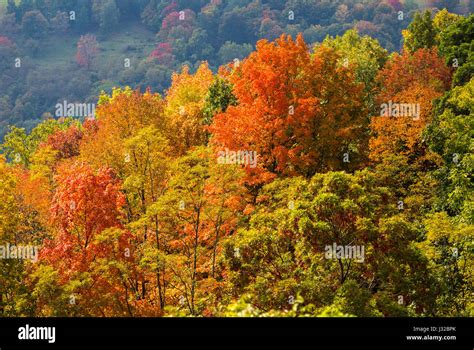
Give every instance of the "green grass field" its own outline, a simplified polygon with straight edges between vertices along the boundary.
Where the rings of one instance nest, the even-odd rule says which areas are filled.
[[[107,36],[105,41],[101,35],[97,35],[100,51],[97,62],[100,65],[110,64],[112,62],[119,62],[123,63],[124,58],[130,58],[132,57],[140,59],[148,56],[155,47],[155,42],[154,33],[146,29],[143,25],[137,24],[123,25],[115,31]],[[80,36],[69,34],[65,35],[48,37],[42,40],[41,49],[39,55],[35,58],[36,64],[42,67],[60,67],[75,61],[76,47]]]
[[[107,80],[103,80],[98,84],[96,94],[103,90],[109,91],[112,86],[117,86],[116,75],[113,73],[123,69],[124,59],[129,57],[132,65],[137,63],[148,56],[155,47],[155,34],[144,26],[138,23],[123,24],[113,32],[104,36],[96,34],[99,47],[99,53],[95,62],[100,71],[108,75]],[[80,35],[69,33],[65,35],[60,35],[48,36],[41,40],[41,47],[38,53],[34,58],[34,65],[36,69],[49,71],[71,69],[71,67],[76,67],[76,53],[77,45]]]
[[[120,69],[123,67],[125,57],[131,59],[131,64],[136,63],[149,55],[155,46],[155,34],[140,23],[132,22],[130,23],[123,23],[111,32],[104,35],[97,33],[91,33],[96,35],[99,45],[100,50],[96,62],[102,72],[113,68]],[[70,69],[71,65],[75,65],[75,58],[77,45],[80,35],[69,32],[68,33],[55,35],[48,35],[41,39],[41,44],[39,50],[34,57],[34,66],[36,69],[52,71],[56,69],[61,70],[65,68]],[[0,15],[6,12],[8,0],[0,0]],[[105,81],[105,84],[114,84],[114,82]],[[22,0],[15,0],[17,4]]]

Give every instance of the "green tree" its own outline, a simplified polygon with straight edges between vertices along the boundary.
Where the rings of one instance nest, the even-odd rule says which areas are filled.
[[[225,112],[229,106],[233,106],[237,105],[237,99],[232,91],[232,86],[230,82],[221,77],[217,76],[212,84],[209,88],[206,98],[205,104],[203,109],[205,117],[205,123],[209,125],[212,123],[212,118],[216,113]]]
[[[242,171],[232,164],[218,164],[210,148],[197,147],[184,156],[176,160],[172,166],[172,175],[165,193],[149,208],[149,217],[159,217],[162,238],[167,242],[166,256],[159,254],[160,260],[158,264],[165,264],[169,277],[168,284],[175,287],[169,290],[168,297],[172,305],[185,309],[193,316],[205,312],[214,312],[213,305],[216,298],[215,293],[220,293],[221,288],[218,281],[224,277],[216,259],[221,249],[221,240],[235,229],[241,209],[241,196],[244,189],[240,182]]]
[[[277,180],[263,187],[257,200],[258,204],[250,219],[248,228],[242,228],[232,240],[228,240],[225,255],[232,295],[250,294],[252,305],[259,310],[289,310],[298,294],[302,297],[305,305],[312,304],[318,309],[332,305],[346,313],[359,316],[394,315],[407,315],[413,313],[407,305],[414,304],[420,314],[424,309],[435,312],[434,293],[426,293],[424,286],[433,282],[426,272],[426,260],[412,244],[417,238],[418,232],[417,225],[406,219],[397,206],[397,199],[389,188],[383,186],[383,179],[377,174],[365,170],[352,175],[341,172],[332,172],[316,175],[309,180],[298,177]],[[327,255],[328,249],[334,246],[355,246],[364,247],[363,263]],[[402,306],[397,305],[400,295],[405,300]]]
[[[440,33],[440,39],[439,50],[441,55],[445,57],[446,64],[455,68],[455,72],[453,78],[453,86],[466,84],[474,74],[474,42],[472,39],[474,36],[474,14],[472,14],[468,17],[464,17],[450,25]]]
[[[430,48],[436,45],[436,30],[433,21],[431,13],[428,9],[422,14],[419,12],[415,13],[414,19],[410,24],[407,29],[403,31],[404,41],[404,48],[411,52],[414,52],[421,48]]]
[[[88,30],[91,25],[92,21],[91,8],[91,1],[87,0],[78,0],[77,2],[76,19],[72,24],[75,29],[77,30],[84,31]]]
[[[39,249],[44,236],[45,229],[38,220],[38,213],[26,203],[18,190],[18,185],[20,181],[19,174],[6,164],[4,157],[0,155],[0,245],[2,249],[2,255],[0,259],[0,313],[1,317],[14,316],[35,316],[34,309],[28,282],[29,275],[38,257]],[[6,253],[12,251],[9,247],[28,247],[31,254],[35,252],[31,249],[36,249],[36,254],[30,255],[30,259],[20,259]]]
[[[19,11],[15,0],[8,0],[7,5],[7,14],[14,14],[17,21],[20,17],[19,15]]]
[[[474,282],[474,275],[472,269],[474,262],[473,246],[474,228],[472,224],[462,223],[457,222],[451,218],[444,212],[439,212],[426,217],[425,221],[426,233],[426,239],[418,244],[419,246],[430,260],[429,269],[431,274],[436,276],[437,284],[433,287],[437,289],[437,314],[441,316],[461,316],[472,317],[474,313],[474,304],[472,300],[472,286]]]
[[[40,11],[35,10],[33,11],[29,11],[24,14],[22,18],[22,26],[24,31],[30,36],[34,38],[40,38],[44,36],[49,26],[49,24],[47,20]]]
[[[438,200],[437,207],[452,216],[460,215],[459,219],[468,223],[474,223],[474,209],[473,198],[474,188],[472,180],[472,176],[474,169],[474,98],[474,77],[465,86],[458,86],[449,91],[438,104],[437,112],[433,121],[428,127],[425,133],[427,142],[431,149],[442,157],[444,164],[432,173],[440,182],[438,189]]]
[[[0,148],[12,162],[22,164],[26,167],[28,167],[32,161],[31,157],[41,143],[47,140],[48,136],[59,130],[66,130],[73,124],[79,125],[77,121],[75,121],[71,118],[68,118],[62,121],[51,119],[46,120],[38,125],[28,134],[24,128],[19,128],[15,126],[10,126],[10,132],[5,136],[4,143],[0,145]]]
[[[235,58],[240,60],[244,58],[249,55],[252,50],[252,45],[248,44],[238,44],[230,41],[226,41],[220,48],[217,55],[221,64],[226,64],[234,62]]]
[[[337,50],[341,57],[339,58],[338,63],[344,66],[354,65],[355,69],[356,81],[364,84],[365,100],[368,108],[371,114],[378,112],[378,108],[375,104],[375,98],[378,86],[376,79],[378,71],[383,67],[388,57],[387,51],[381,47],[377,40],[366,35],[361,37],[356,30],[348,30],[344,35],[333,38],[328,36],[322,43]]]
[[[104,3],[103,3],[100,9],[100,15],[99,26],[102,31],[108,32],[114,29],[117,25],[119,21],[120,17],[120,13],[115,1],[116,0],[108,0]]]

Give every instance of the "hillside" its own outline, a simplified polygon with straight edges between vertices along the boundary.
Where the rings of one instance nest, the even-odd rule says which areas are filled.
[[[96,0],[91,2],[64,0],[59,7],[40,1],[9,2],[0,24],[0,116],[5,137],[0,145],[0,311],[2,317],[208,317],[377,317],[394,318],[473,317],[474,164],[474,17],[460,1],[432,1],[426,10],[416,11],[417,3],[406,1],[222,1]]]
[[[101,89],[110,93],[113,86],[130,86],[144,91],[147,87],[162,94],[169,86],[171,74],[187,63],[193,72],[202,61],[207,61],[214,72],[222,65],[247,56],[254,48],[259,39],[273,40],[285,31],[295,37],[300,31],[309,44],[320,42],[327,36],[341,35],[349,29],[356,28],[361,35],[367,34],[376,39],[390,52],[399,50],[402,41],[401,32],[411,21],[416,10],[428,7],[437,8],[447,7],[451,12],[468,13],[467,3],[449,0],[420,2],[395,0],[360,2],[351,0],[303,2],[295,1],[264,1],[236,0],[230,1],[178,0],[174,1],[142,0],[138,1],[120,0],[99,0],[89,1],[69,0],[61,2],[23,1],[9,2],[2,0],[3,13],[0,23],[0,37],[7,38],[0,50],[0,138],[6,133],[9,125],[21,126],[29,130],[41,120],[55,114],[55,104],[65,100],[77,103],[95,103]],[[89,64],[78,63],[76,55],[79,39],[85,34],[92,34],[97,42],[97,51]],[[21,60],[21,67],[15,67],[16,58]]]

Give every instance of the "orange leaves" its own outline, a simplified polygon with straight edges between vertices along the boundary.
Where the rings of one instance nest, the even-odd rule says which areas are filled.
[[[390,243],[408,246],[405,234],[415,235],[408,221],[431,206],[435,180],[425,176],[437,158],[425,152],[420,134],[431,120],[432,102],[449,86],[450,72],[434,50],[420,50],[412,54],[394,55],[374,80],[386,53],[370,40],[362,43],[355,33],[343,41],[330,47],[330,40],[311,51],[300,35],[296,40],[284,35],[274,42],[260,41],[255,52],[242,62],[220,69],[217,80],[205,62],[192,74],[187,66],[173,76],[171,86],[163,99],[159,94],[115,88],[111,96],[101,95],[95,119],[61,125],[49,120],[29,136],[19,128],[9,138],[7,158],[25,164],[9,166],[0,158],[0,193],[5,202],[0,204],[0,234],[11,240],[26,237],[41,246],[38,276],[45,279],[33,286],[44,289],[39,302],[56,309],[45,313],[117,316],[140,316],[172,314],[217,315],[231,298],[248,293],[277,296],[279,307],[287,308],[286,297],[300,286],[314,284],[314,274],[333,279],[335,270],[330,261],[320,264],[323,245],[339,241],[368,243],[368,264],[380,264],[374,252],[390,253]],[[374,169],[347,174],[365,165],[368,150],[373,161],[387,160]],[[369,124],[378,88],[380,113]],[[340,284],[345,283],[349,267],[341,265]],[[356,269],[361,275],[371,279],[379,272]],[[73,292],[79,298],[76,306],[65,305]],[[309,301],[319,305],[323,301],[309,292]],[[354,40],[359,46],[355,52],[347,49]],[[49,298],[52,285],[57,296]],[[360,55],[375,48],[376,54]],[[331,285],[327,292],[332,293],[338,285]]]
[[[121,138],[130,136],[136,130],[144,126],[153,125],[162,126],[166,123],[163,117],[163,105],[160,95],[149,91],[143,94],[137,90],[133,91],[129,88],[113,90],[112,97],[101,96],[101,100],[96,112],[97,118],[104,127],[109,132],[116,130]]]
[[[47,180],[47,178],[39,176],[32,176],[31,172],[18,168],[15,171],[15,176],[17,177],[18,181],[16,185],[18,193],[21,197],[25,206],[35,211],[36,219],[42,224],[46,226],[49,220],[49,209],[51,198],[50,186]]]
[[[442,95],[428,87],[424,87],[417,85],[412,85],[412,88],[397,94],[393,97],[393,104],[403,105],[408,103],[416,106],[417,111],[416,115],[387,117],[385,116],[379,116],[372,118],[371,128],[375,131],[377,136],[371,139],[369,145],[372,159],[378,161],[383,157],[390,154],[415,155],[416,151],[421,139],[423,129],[431,120],[432,101]]]
[[[385,101],[391,99],[395,95],[405,90],[410,89],[412,85],[419,85],[425,87],[430,87],[439,92],[443,92],[450,87],[452,70],[445,65],[444,59],[437,54],[437,48],[430,49],[420,49],[413,53],[406,51],[401,55],[395,53],[392,58],[379,73],[379,80],[383,85],[382,91],[378,99]]]
[[[51,146],[53,150],[58,151],[57,155],[60,159],[69,158],[79,155],[79,145],[83,135],[82,131],[76,126],[74,125],[65,130],[59,130],[52,134],[48,136],[47,144]]]
[[[450,84],[451,71],[445,64],[443,59],[437,55],[436,48],[431,49],[421,49],[411,54],[407,50],[401,55],[395,54],[380,72],[378,78],[382,86],[381,92],[377,99],[380,104],[382,116],[373,116],[371,125],[374,135],[370,142],[370,158],[375,161],[380,161],[389,154],[416,155],[421,139],[422,130],[431,120],[432,103],[436,98],[440,97]],[[403,109],[411,109],[407,116]]]
[[[234,86],[234,92],[240,105],[229,107],[226,112],[216,116],[210,129],[213,134],[212,142],[216,145],[234,150],[253,150],[259,154],[260,162],[256,169],[246,168],[249,183],[257,184],[267,182],[276,174],[291,175],[297,173],[306,175],[341,167],[343,150],[351,144],[360,142],[365,123],[364,108],[360,94],[362,87],[354,82],[354,74],[347,68],[338,66],[336,62],[339,57],[333,49],[321,46],[311,55],[301,35],[294,41],[288,36],[283,35],[272,44],[264,40],[258,42],[257,51],[252,54],[227,77]]]
[[[87,164],[77,162],[69,166],[60,168],[56,177],[57,187],[52,201],[51,212],[52,221],[59,230],[59,234],[66,243],[74,245],[84,257],[93,258],[89,252],[99,248],[94,243],[94,237],[107,228],[121,227],[120,220],[122,216],[121,209],[125,203],[123,195],[120,191],[120,183],[114,176],[111,170],[107,168],[103,168],[95,172]],[[56,256],[56,258],[74,260],[79,257],[73,256]],[[57,245],[52,250],[58,249]]]
[[[104,95],[101,96],[96,113],[98,121],[86,121],[84,124],[85,134],[80,148],[81,158],[98,168],[104,165],[110,166],[121,174],[124,167],[124,143],[126,139],[132,137],[142,128],[152,125],[161,131],[167,130],[168,125],[163,114],[163,102],[160,95],[149,92],[142,94],[138,91],[133,91],[128,88],[122,89],[115,89],[111,97]]]

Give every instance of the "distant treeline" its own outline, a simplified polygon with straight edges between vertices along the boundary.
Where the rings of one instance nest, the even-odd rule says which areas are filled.
[[[102,89],[110,93],[112,86],[127,85],[145,90],[149,85],[153,91],[162,92],[169,87],[171,73],[186,64],[194,71],[202,61],[207,61],[214,72],[223,64],[246,57],[254,48],[257,41],[261,39],[273,40],[283,33],[289,33],[294,37],[301,32],[308,43],[321,42],[327,36],[339,36],[355,27],[361,35],[368,35],[378,40],[387,51],[399,51],[402,41],[401,31],[411,22],[414,13],[421,9],[418,1],[383,0],[365,1],[343,0],[338,1],[318,0],[137,0],[61,0],[54,1],[40,0],[9,0],[0,19],[0,139],[7,131],[8,126],[13,124],[24,127],[29,130],[54,111],[54,104],[64,100],[91,103]],[[75,44],[80,36],[91,33],[97,36],[97,49],[103,44],[115,40],[111,37],[119,30],[139,24],[156,34],[154,41],[155,49],[150,53],[146,53],[132,41],[128,47],[127,55],[140,58],[129,67],[107,63],[95,64],[93,54],[88,61],[75,60],[72,54],[70,64],[60,64],[46,57],[45,43],[61,42],[66,38],[74,38]],[[438,9],[447,8],[450,12],[466,14],[472,11],[472,3],[455,0],[431,0],[423,3],[423,7]],[[64,48],[71,48],[69,42]]]

